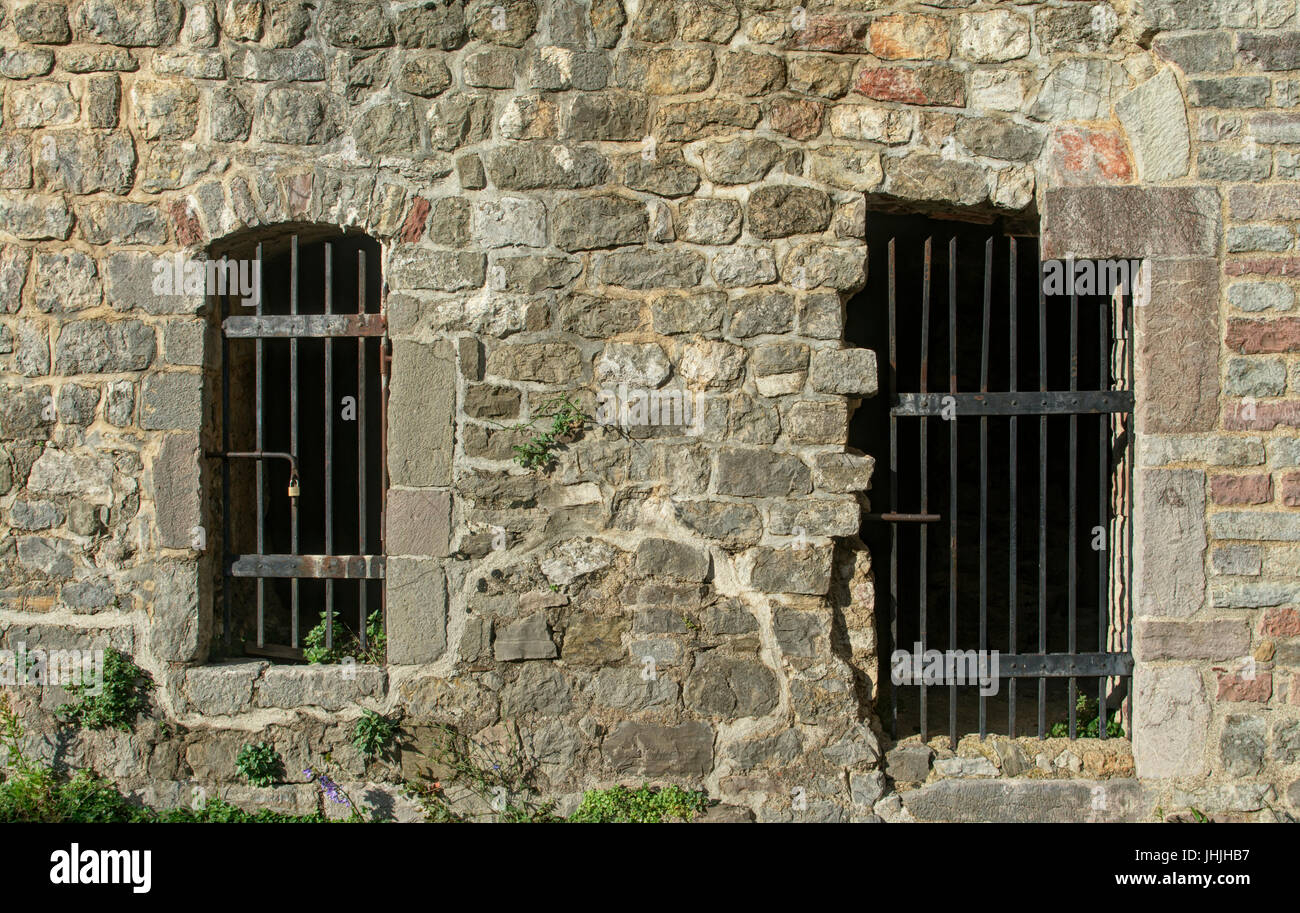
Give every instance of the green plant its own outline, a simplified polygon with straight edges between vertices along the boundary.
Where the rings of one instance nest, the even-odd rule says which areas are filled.
[[[544,470],[554,462],[555,451],[574,440],[593,419],[573,400],[567,395],[561,395],[540,404],[532,421],[512,426],[511,430],[537,433],[522,444],[513,446],[514,461],[526,470]],[[550,424],[538,432],[536,422],[548,420]]]
[[[395,739],[397,731],[396,722],[374,711],[367,709],[357,721],[353,730],[352,744],[369,760],[387,751]]]
[[[68,690],[76,700],[59,707],[57,713],[64,721],[92,729],[114,728],[129,732],[138,714],[147,710],[149,694],[154,686],[151,678],[133,662],[131,658],[113,648],[103,650],[103,670],[102,683],[80,683],[69,686]]]
[[[536,764],[524,751],[517,732],[510,731],[506,745],[494,746],[477,742],[458,732],[454,727],[445,724],[436,726],[430,753],[434,760],[449,771],[445,781],[428,779],[408,785],[424,807],[428,821],[462,822],[481,817],[493,817],[504,823],[552,822],[561,820],[554,815],[554,803],[540,800],[535,789]]]
[[[312,628],[304,637],[304,659],[311,664],[337,664],[349,656],[359,663],[383,665],[386,657],[386,638],[381,611],[374,611],[367,617],[366,632],[366,644],[363,648],[358,637],[339,621],[339,614],[334,612],[333,645],[326,648],[326,626],[324,621]]]
[[[1076,701],[1076,728],[1080,737],[1091,738],[1099,737],[1099,706],[1097,701],[1080,692]],[[1106,728],[1107,736],[1111,738],[1121,738],[1125,737],[1120,718],[1119,709],[1109,713]],[[1049,728],[1048,737],[1061,738],[1069,736],[1069,726],[1067,721],[1058,721]]]
[[[271,744],[264,742],[246,743],[240,748],[236,758],[236,770],[250,785],[261,787],[269,786],[282,777],[284,772],[282,760]]]
[[[686,790],[674,785],[656,789],[645,784],[635,791],[622,785],[602,790],[590,790],[585,792],[580,806],[568,820],[574,823],[662,823],[672,819],[689,821],[702,812],[708,805],[707,795],[703,792]]]

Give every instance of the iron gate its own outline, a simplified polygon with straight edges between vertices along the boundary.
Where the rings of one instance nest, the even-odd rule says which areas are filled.
[[[916,389],[900,389],[895,240],[888,245],[889,420],[890,449],[888,511],[868,516],[889,523],[890,657],[914,644],[900,644],[900,612],[906,627],[918,632],[922,654],[947,647],[946,659],[976,649],[982,657],[997,649],[996,674],[1006,685],[1007,735],[1017,736],[1017,682],[1037,682],[1037,737],[1048,734],[1048,691],[1067,681],[1069,738],[1079,736],[1078,678],[1096,679],[1097,736],[1107,738],[1109,710],[1125,700],[1131,673],[1131,549],[1133,297],[1128,287],[1109,297],[1068,298],[1068,382],[1065,389],[1051,389],[1049,365],[1048,320],[1060,323],[1064,312],[1052,314],[1040,280],[1036,282],[1037,384],[1018,383],[1033,362],[1021,357],[1028,329],[1018,312],[1018,278],[1030,264],[1017,262],[1017,239],[1008,239],[1005,295],[1000,294],[998,324],[1006,329],[1003,389],[990,388],[990,337],[993,300],[994,238],[984,244],[978,381],[959,384],[959,305],[979,302],[959,285],[957,239],[947,245],[947,378],[937,390],[930,385],[931,337],[944,330],[931,324],[932,239],[925,239],[921,275],[919,351],[904,352],[905,357],[919,356],[919,367],[906,365]],[[923,676],[917,685],[891,684],[891,731],[898,736],[900,691],[917,700],[918,730],[927,741],[933,691],[948,704],[948,727],[954,749],[960,736],[958,682],[930,685]],[[941,474],[931,479],[930,461],[935,421],[947,433],[946,518],[929,489],[945,485]],[[1005,443],[1006,463],[992,469],[1006,503],[990,503],[990,424]],[[1096,389],[1080,389],[1080,333],[1095,333],[1095,343],[1083,337],[1095,358]],[[1032,493],[1019,490],[1030,473],[1034,424],[1038,440],[1036,542],[1033,537]],[[1081,544],[1096,552],[1096,586],[1081,576]],[[934,581],[947,583],[947,619],[932,611]],[[1036,546],[1037,597],[1026,607],[1021,590],[1034,584],[1026,572]],[[977,706],[979,736],[988,735],[989,698],[981,688]],[[1081,529],[1081,493],[1096,496],[1092,528]],[[1096,631],[1079,628],[1080,591],[1085,590]],[[946,571],[930,562],[942,557],[943,539],[930,540],[930,527],[942,527],[947,522]],[[999,630],[990,629],[990,582],[1003,592],[996,607]],[[1069,446],[1065,479],[1052,476],[1062,446]],[[900,582],[900,545],[917,557]],[[1080,455],[1097,471],[1093,481],[1081,477]],[[936,645],[929,631],[946,626],[946,644]],[[900,440],[908,447],[907,471],[900,473]],[[1060,574],[1065,574],[1065,599],[1059,597]],[[990,539],[991,516],[1001,530]],[[1065,298],[1052,297],[1052,306],[1064,308]],[[978,424],[978,443],[966,443]],[[968,715],[964,732],[976,728]],[[1048,510],[1065,500],[1065,511]],[[966,712],[975,698],[966,693]]]
[[[245,653],[283,659],[302,659],[302,586],[305,581],[323,581],[323,601],[309,600],[310,619],[322,618],[325,649],[334,647],[336,586],[356,584],[357,637],[363,650],[367,645],[367,620],[371,604],[367,581],[384,579],[386,567],[383,544],[386,487],[387,392],[391,353],[384,314],[367,312],[366,250],[357,250],[355,313],[335,313],[335,263],[332,243],[324,241],[321,295],[300,312],[300,236],[290,236],[287,301],[268,302],[259,293],[253,314],[239,314],[233,298],[224,295],[222,315],[222,451],[210,455],[222,460],[223,638],[228,650],[233,636],[232,601],[237,579],[255,580],[255,643],[244,643]],[[339,422],[335,366],[336,350],[355,339],[356,378],[354,404],[356,429],[355,480],[339,480],[335,474]],[[254,448],[241,450],[232,448],[232,345],[251,339],[253,370],[252,412]],[[320,453],[304,453],[300,439],[300,410],[306,406],[300,359],[308,346],[318,346],[322,365],[319,388],[323,439]],[[232,491],[232,461],[253,461],[254,549],[233,553],[232,522],[236,513]],[[278,341],[288,343],[288,389],[268,391],[288,401],[288,427],[267,427],[268,388],[266,347]],[[289,581],[288,643],[267,642],[267,584],[269,580]],[[335,514],[339,509],[339,489],[347,490],[352,483],[356,490],[356,529],[347,535],[356,552],[337,554]],[[306,530],[314,542],[324,544],[321,553],[302,554],[300,504],[304,499],[319,500],[323,528]],[[272,517],[288,527],[287,551],[268,551],[267,520]],[[377,366],[379,427],[367,423],[368,381]],[[378,433],[379,464],[378,504],[373,504],[367,461]],[[267,489],[274,463],[287,470],[285,491]],[[263,282],[264,244],[256,247],[259,283]],[[267,442],[272,436],[287,444],[287,449],[268,449]],[[377,338],[378,352],[367,355],[367,340]],[[384,611],[383,587],[378,588],[378,610]],[[321,461],[309,473],[309,460]]]

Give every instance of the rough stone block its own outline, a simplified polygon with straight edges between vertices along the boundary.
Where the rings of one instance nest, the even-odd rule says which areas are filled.
[[[202,518],[202,498],[199,463],[199,438],[197,433],[167,434],[152,465],[155,517],[161,546],[168,548],[189,548],[193,546],[194,530],[200,526]]]
[[[390,557],[387,562],[386,594],[387,604],[387,647],[389,664],[396,665],[434,662],[442,655],[447,645],[447,595],[443,569],[440,563],[431,559]]]
[[[654,777],[673,776],[704,776],[712,769],[714,732],[710,726],[701,722],[690,722],[675,726],[628,722],[619,724],[603,743],[602,753],[606,761],[616,772]]]
[[[1043,247],[1043,258],[1085,257],[1104,258],[1216,257],[1221,233],[1220,198],[1216,188],[1197,186],[1149,188],[1126,186],[1061,188],[1046,190]]]
[[[1135,657],[1142,662],[1172,659],[1192,659],[1225,660],[1242,657],[1250,650],[1250,625],[1244,620],[1223,619],[1204,622],[1178,621],[1146,618],[1138,620],[1134,652]]]
[[[387,672],[381,667],[353,664],[305,665],[304,666],[272,665],[265,669],[255,686],[255,702],[258,707],[269,708],[294,709],[311,706],[334,712],[356,704],[363,698],[384,698],[387,686]]]
[[[1150,301],[1138,311],[1139,347],[1137,354],[1137,416],[1139,431],[1147,433],[1206,431],[1216,427],[1219,416],[1219,289],[1218,266],[1214,260],[1156,261],[1150,265],[1151,282]]]
[[[1140,614],[1186,617],[1201,608],[1205,594],[1204,553],[1206,546],[1205,517],[1205,480],[1203,472],[1196,470],[1161,470],[1148,469],[1137,472],[1138,502],[1140,506],[1141,527],[1138,533],[1136,563],[1141,603]]]
[[[1195,666],[1160,666],[1138,663],[1134,675],[1133,748],[1137,774],[1143,778],[1195,777],[1204,775],[1207,768],[1205,754],[1211,711],[1200,674]]]
[[[455,384],[455,357],[450,343],[440,342],[428,345],[405,340],[394,340],[389,407],[390,416],[401,416],[400,420],[390,421],[388,463],[392,485],[397,486],[425,487],[450,485],[451,481]]]
[[[412,489],[390,489],[387,498],[387,530],[385,546],[388,555],[405,555],[427,557],[444,557],[450,552],[451,496],[448,491]]]

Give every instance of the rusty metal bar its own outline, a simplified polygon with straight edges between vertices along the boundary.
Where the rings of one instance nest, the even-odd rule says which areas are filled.
[[[229,573],[233,577],[270,578],[354,579],[358,580],[383,579],[386,571],[386,557],[382,555],[300,555],[247,554],[234,556],[230,562]]]
[[[1068,543],[1068,653],[1075,654],[1077,650],[1078,523],[1078,415],[1070,414],[1069,419],[1069,484],[1068,488],[1069,518],[1067,531]],[[1079,355],[1078,350],[1078,300],[1076,295],[1070,294],[1070,391],[1078,390]],[[1077,738],[1077,680],[1071,676],[1068,685],[1069,717],[1069,734],[1071,739]]]
[[[255,449],[262,452],[264,446],[265,401],[264,396],[264,342],[259,337],[255,342]],[[265,492],[265,469],[263,461],[259,460],[255,465],[256,481],[256,543],[259,553],[265,550],[264,508]],[[265,642],[265,582],[258,579],[256,586],[256,608],[257,646],[263,646]],[[256,250],[259,281],[262,274],[263,258],[263,243],[258,243]],[[263,313],[263,298],[260,287],[256,305],[258,317]]]
[[[980,480],[979,535],[980,542],[979,569],[979,647],[982,655],[986,655],[988,648],[988,455],[988,416],[980,416]],[[988,238],[985,247],[985,263],[980,376],[980,389],[982,393],[988,393],[988,385],[993,259],[993,238]],[[978,703],[978,723],[981,740],[987,735],[987,698],[981,691]]]
[[[1040,654],[1047,654],[1046,624],[1047,566],[1047,414],[1042,412],[1039,423],[1039,534],[1038,645]],[[1047,391],[1046,359],[1047,355],[1046,298],[1040,282],[1038,301],[1038,329],[1039,381],[1040,391]],[[1038,679],[1038,738],[1046,739],[1046,679]]]
[[[1133,667],[1133,659],[1130,653],[1101,653],[1046,654],[999,654],[999,676],[1010,678],[1063,678],[1101,676],[1126,676],[1131,674]]]
[[[386,319],[382,314],[342,314],[300,315],[292,313],[288,315],[258,316],[240,316],[228,317],[223,323],[223,332],[230,338],[342,338],[382,336],[387,332]]]
[[[897,396],[898,403],[890,410],[896,416],[942,415],[946,413],[961,416],[1030,416],[1126,413],[1132,410],[1133,398],[1131,391],[1044,391],[1040,392],[1003,392],[943,394],[937,393],[904,393]]]
[[[334,404],[333,399],[333,338],[325,338],[324,343],[324,496],[325,553],[330,554],[333,550],[332,485],[333,431]],[[332,312],[332,245],[327,241],[324,245],[324,310],[327,315]],[[325,646],[327,650],[333,647],[333,612],[334,593],[332,580],[327,579],[325,583]]]
[[[366,427],[366,337],[360,335],[357,340],[357,435],[358,529],[359,551],[365,553],[367,549],[367,525]],[[357,250],[357,304],[358,316],[364,316],[366,307],[366,273],[365,250]],[[358,582],[359,612],[359,639],[362,650],[367,647],[367,583],[363,580]]]
[[[1018,418],[1013,414],[1009,419],[1009,480],[1009,588],[1008,599],[1009,621],[1008,652],[1018,652],[1017,624],[1018,556],[1017,544],[1018,524],[1017,508],[1018,480]],[[1009,391],[1017,391],[1018,309],[1017,289],[1018,283],[1017,242],[1013,236],[1010,240],[1009,255]],[[1014,677],[1008,684],[1008,736],[1016,738],[1016,681]]]
[[[1098,530],[1102,533],[1101,546],[1097,551],[1098,573],[1098,650],[1104,652],[1107,647],[1108,612],[1107,585],[1109,574],[1109,518],[1108,514],[1109,496],[1109,472],[1110,416],[1098,415]],[[1099,302],[1098,325],[1098,388],[1106,384],[1109,372],[1110,352],[1110,321],[1107,298],[1103,297]],[[1106,698],[1107,678],[1101,677],[1098,681],[1098,738],[1107,739],[1107,702]]]
[[[898,560],[897,523],[900,515],[891,512],[899,506],[898,493],[898,460],[897,417],[891,413],[889,418],[890,436],[890,499],[891,513],[881,514],[881,519],[891,522],[890,549],[890,620],[891,646],[897,650],[898,638]],[[889,350],[888,393],[892,396],[897,394],[896,296],[896,262],[895,239],[891,238],[888,244],[888,318]],[[898,721],[898,686],[894,684],[891,688],[891,736],[897,739]]]
[[[290,450],[294,455],[299,452],[298,352],[298,336],[290,336]],[[291,236],[290,259],[290,315],[297,317],[299,307],[299,236],[295,234]],[[291,646],[298,649],[300,636],[300,584],[296,578],[290,581],[291,595]],[[298,554],[300,547],[299,498],[294,496],[291,500],[291,553]],[[291,474],[291,487],[298,478],[296,464]]]
[[[949,501],[950,507],[949,532],[949,649],[955,651],[957,647],[958,505],[958,422],[955,415],[948,419],[949,431]],[[957,366],[957,242],[954,236],[950,241],[948,249],[948,349],[949,393],[955,395],[958,389]],[[949,682],[949,715],[951,747],[955,752],[958,743],[957,722],[957,683]]]
[[[231,446],[230,417],[230,342],[224,335],[221,340],[222,378],[222,450],[229,450]],[[231,516],[231,475],[229,462],[222,461],[222,544],[223,554],[229,554],[233,550]],[[231,588],[229,580],[222,579],[223,644],[226,652],[230,652],[232,640]],[[229,296],[223,298],[222,306],[229,311]]]
[[[924,261],[922,305],[920,392],[927,393],[928,381],[930,305],[931,291],[932,239],[927,238],[924,245]],[[928,624],[927,526],[923,524],[919,526],[920,553],[919,560],[919,611],[920,641],[923,654],[928,644]],[[922,415],[919,425],[920,465],[920,513],[928,513],[928,419]],[[920,725],[922,742],[928,741],[928,690],[923,678],[920,688]]]

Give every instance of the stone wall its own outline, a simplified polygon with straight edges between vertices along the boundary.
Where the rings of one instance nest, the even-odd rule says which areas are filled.
[[[1153,262],[1152,296],[1140,320],[1136,767],[1151,792],[1237,813],[1299,802],[1298,528],[1294,319],[1300,33],[1295,0],[1052,2],[697,0],[498,0],[494,2],[41,0],[3,4],[0,144],[0,614],[5,644],[118,643],[159,680],[157,721],[129,738],[88,733],[58,751],[102,768],[156,800],[232,780],[234,750],[260,732],[296,763],[329,752],[352,778],[391,779],[420,769],[420,727],[446,721],[491,742],[516,726],[552,794],[569,803],[586,786],[640,778],[696,784],[764,819],[898,816],[872,706],[877,669],[870,559],[855,537],[875,461],[844,446],[852,409],[876,391],[876,355],[843,343],[844,305],[865,280],[865,223],[876,206],[1031,221],[1041,212],[1046,256],[1141,256]],[[198,254],[251,230],[305,222],[364,231],[383,242],[392,353],[388,582],[390,666],[346,679],[336,670],[209,662],[214,568],[193,535],[211,524],[214,490],[197,455],[212,426],[212,325],[204,298],[154,295],[152,265],[161,253]],[[543,475],[511,464],[512,425],[561,392],[587,403],[617,385],[698,395],[694,425],[588,431]],[[367,765],[345,743],[362,705],[404,713],[412,738],[398,765]],[[962,763],[926,775],[961,777]],[[1234,663],[1255,657],[1249,681]]]

